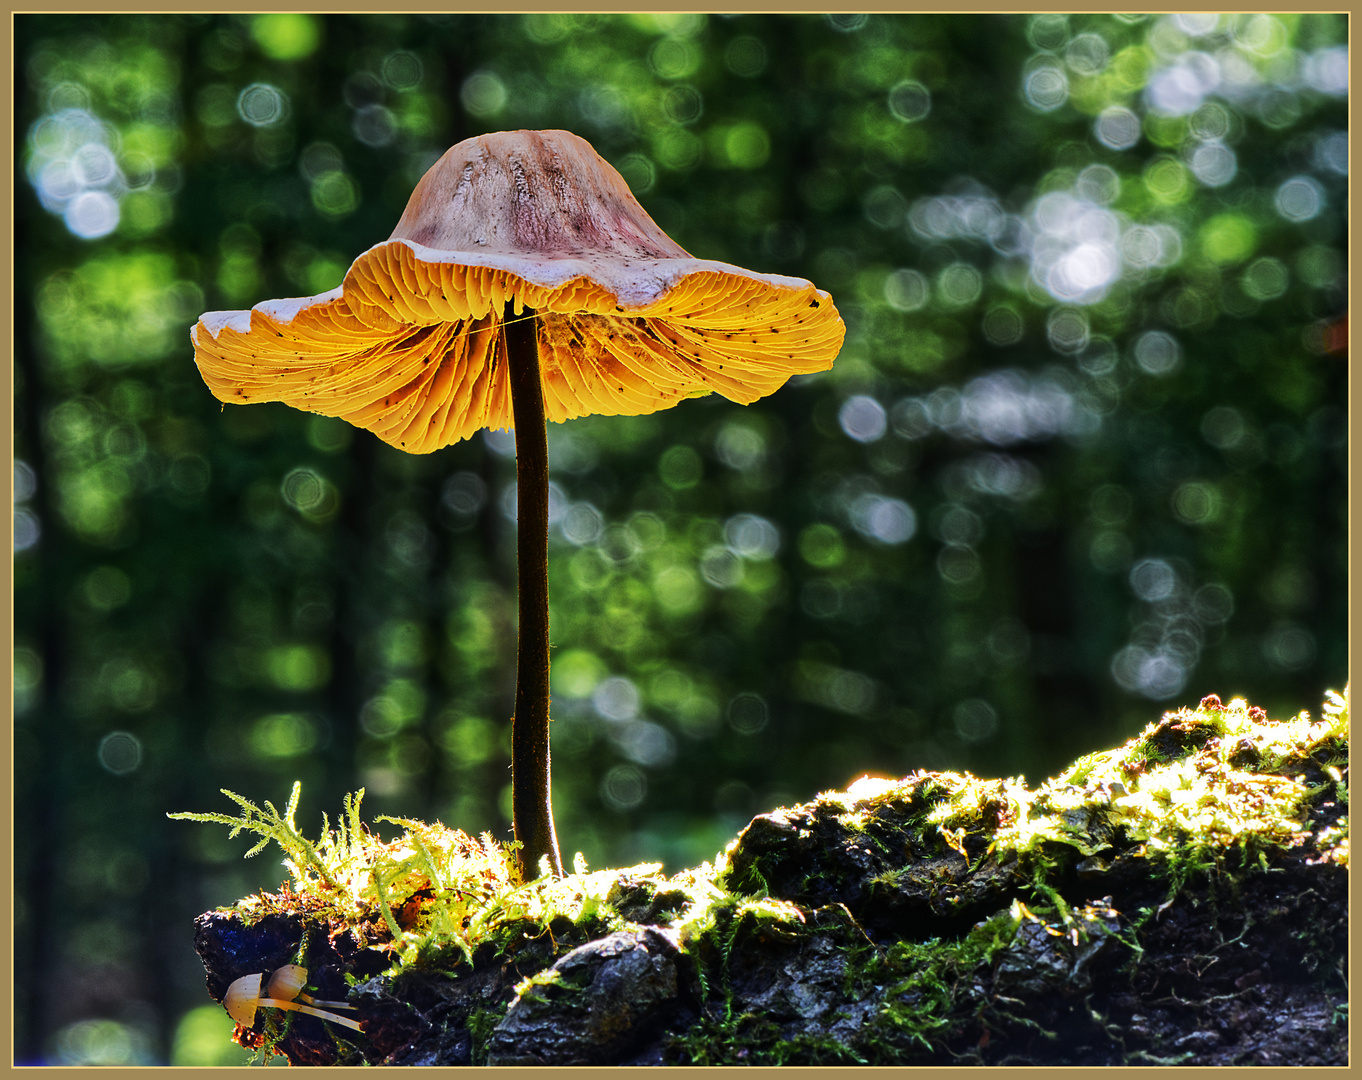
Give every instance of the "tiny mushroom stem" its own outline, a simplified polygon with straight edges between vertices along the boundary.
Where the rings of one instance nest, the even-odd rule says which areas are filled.
[[[281,1000],[261,996],[262,973],[240,977],[230,985],[222,1003],[230,1017],[247,1029],[253,1025],[258,1007],[271,1007],[303,1013],[362,1032],[360,1022],[289,1000]]]

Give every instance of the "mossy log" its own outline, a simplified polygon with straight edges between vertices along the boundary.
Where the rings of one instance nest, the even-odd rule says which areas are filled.
[[[870,779],[755,818],[714,863],[667,878],[654,865],[588,874],[521,885],[490,872],[493,848],[463,845],[464,872],[432,855],[435,834],[415,829],[375,851],[410,853],[411,874],[383,871],[370,911],[357,891],[341,904],[334,874],[297,866],[293,886],[199,917],[196,941],[215,1000],[240,976],[302,962],[320,998],[347,997],[365,1030],[359,1035],[311,1017],[265,1009],[237,1040],[301,1064],[712,1064],[1341,1065],[1347,1063],[1347,706],[1332,694],[1322,720],[1273,721],[1241,701],[1169,712],[1122,748],[1084,758],[1041,787],[952,773],[917,773],[897,781]]]

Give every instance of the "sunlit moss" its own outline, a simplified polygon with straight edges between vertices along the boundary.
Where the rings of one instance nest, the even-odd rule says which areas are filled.
[[[574,859],[574,872],[558,880],[547,874],[527,883],[518,879],[513,848],[504,847],[485,834],[479,840],[445,826],[383,816],[377,819],[403,828],[395,840],[382,841],[358,817],[363,790],[345,799],[344,812],[333,831],[324,816],[318,842],[306,840],[294,823],[301,787],[296,783],[282,815],[267,801],[262,809],[239,796],[224,791],[242,809],[239,815],[176,813],[171,818],[229,825],[233,836],[245,830],[261,837],[248,856],[274,843],[283,849],[291,887],[280,894],[261,893],[238,901],[231,910],[249,923],[274,912],[293,911],[316,923],[348,928],[364,943],[391,956],[395,965],[451,969],[472,964],[474,951],[482,942],[537,937],[558,918],[605,932],[630,926],[612,902],[622,881],[637,881],[678,893],[681,898],[672,925],[682,945],[712,930],[719,913],[802,923],[804,916],[793,904],[765,897],[730,894],[716,883],[724,864],[702,866],[665,879],[658,863],[590,873],[580,852]]]
[[[950,781],[959,790],[931,816],[944,830],[977,827],[982,805],[1002,801],[1004,826],[993,835],[991,850],[1030,853],[1048,841],[1070,845],[1089,857],[1110,848],[1113,827],[1142,845],[1142,853],[1173,868],[1206,860],[1218,861],[1234,849],[1255,858],[1268,846],[1294,844],[1303,837],[1301,814],[1319,792],[1302,780],[1274,772],[1290,761],[1322,760],[1327,772],[1331,761],[1346,762],[1348,709],[1344,698],[1331,692],[1321,721],[1313,722],[1305,711],[1290,721],[1272,723],[1240,698],[1221,708],[1209,699],[1197,708],[1167,714],[1119,749],[1084,757],[1033,792],[1016,780],[981,782],[965,775]],[[1335,776],[1339,797],[1347,800],[1340,777]]]

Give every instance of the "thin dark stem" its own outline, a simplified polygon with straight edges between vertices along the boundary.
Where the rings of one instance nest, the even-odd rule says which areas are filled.
[[[521,842],[520,867],[523,881],[536,877],[541,858],[547,856],[550,870],[560,878],[564,873],[553,824],[550,785],[549,710],[549,629],[547,555],[549,479],[546,424],[534,312],[527,310],[517,317],[508,303],[503,314],[502,331],[508,365],[517,452],[517,559],[519,622],[515,710],[512,726],[513,821],[516,838]]]

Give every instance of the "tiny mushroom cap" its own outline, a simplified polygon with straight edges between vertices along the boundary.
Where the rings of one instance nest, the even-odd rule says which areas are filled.
[[[240,977],[230,984],[222,1002],[230,1017],[239,1024],[248,1028],[254,1024],[256,1013],[260,1007],[271,1007],[303,1013],[359,1031],[363,1030],[359,1022],[289,1000],[284,1000],[261,996],[262,972]],[[283,988],[287,992],[288,986],[284,984]]]
[[[291,1001],[298,998],[308,979],[308,971],[305,967],[295,964],[288,964],[277,969],[271,974],[266,991],[268,998]]]
[[[510,429],[514,420],[500,323],[530,311],[535,319],[546,418],[557,422],[592,413],[638,416],[714,391],[744,405],[775,391],[793,375],[829,369],[846,331],[829,295],[803,279],[758,273],[728,264],[693,258],[653,223],[617,172],[577,135],[554,130],[493,133],[465,140],[451,148],[419,181],[391,238],[358,256],[338,288],[314,297],[264,301],[248,311],[207,312],[192,330],[196,363],[210,390],[225,403],[276,401],[348,421],[409,452],[429,452],[485,429]]]
[[[269,998],[286,1001],[298,1000],[316,1006],[353,1009],[354,1005],[344,1001],[321,1000],[301,992],[308,981],[309,973],[307,968],[296,964],[289,964],[276,969],[270,977],[266,990]]]
[[[223,1001],[226,1011],[233,1020],[245,1027],[252,1027],[260,1001],[263,974],[257,973],[239,978],[230,984]]]

